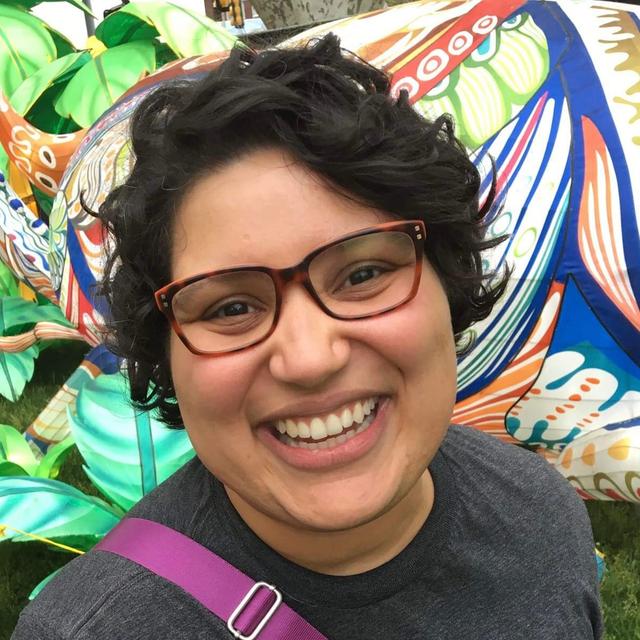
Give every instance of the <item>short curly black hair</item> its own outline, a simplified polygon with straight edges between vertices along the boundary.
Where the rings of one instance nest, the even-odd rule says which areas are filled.
[[[170,253],[173,216],[187,190],[201,177],[260,148],[281,148],[329,182],[337,191],[400,219],[423,219],[428,229],[425,255],[440,277],[450,304],[453,332],[460,350],[461,333],[473,323],[486,317],[505,288],[508,274],[483,273],[481,252],[498,244],[503,238],[485,239],[485,214],[492,205],[493,192],[479,211],[480,175],[455,135],[452,119],[445,114],[431,123],[413,110],[404,91],[397,100],[391,96],[389,76],[341,48],[337,36],[330,34],[303,47],[271,49],[256,53],[245,46],[236,47],[217,69],[196,80],[185,79],[161,85],[142,101],[132,118],[131,136],[135,165],[126,182],[111,192],[97,213],[113,237],[115,247],[108,257],[101,289],[111,311],[106,321],[107,343],[116,354],[126,359],[132,400],[139,409],[158,408],[162,421],[173,427],[183,426],[171,378],[167,344],[170,327],[154,303],[154,291],[171,280]]]

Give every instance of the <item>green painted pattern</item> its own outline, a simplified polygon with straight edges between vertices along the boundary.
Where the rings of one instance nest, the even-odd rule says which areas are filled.
[[[418,111],[429,118],[434,118],[443,113],[450,113],[456,122],[458,136],[470,149],[476,149],[508,123],[539,88],[548,74],[549,64],[547,44],[544,35],[528,15],[524,14],[514,25],[500,27],[485,45],[496,48],[486,54],[473,53],[442,82],[414,105]]]
[[[569,183],[562,198],[562,203],[544,240],[544,245],[537,265],[526,280],[514,306],[491,336],[485,336],[482,349],[474,352],[474,357],[466,359],[460,365],[458,371],[458,384],[462,386],[467,384],[475,377],[488,368],[491,361],[495,359],[509,336],[513,340],[519,335],[517,328],[528,309],[531,301],[542,281],[542,277],[548,266],[559,234],[562,228],[569,201],[570,183]]]

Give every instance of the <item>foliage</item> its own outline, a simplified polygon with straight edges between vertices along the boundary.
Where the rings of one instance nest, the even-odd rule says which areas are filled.
[[[22,82],[11,96],[11,103],[16,112],[26,117],[29,122],[35,126],[53,133],[67,133],[77,129],[77,125],[58,113],[54,106],[70,79],[74,77],[78,71],[92,59],[90,53],[85,51],[71,53],[54,60],[41,68]]]
[[[70,43],[38,18],[15,6],[0,3],[0,88],[8,96],[14,109],[36,127],[51,133],[66,133],[89,127],[124,93],[141,79],[170,61],[180,58],[231,48],[236,40],[219,25],[197,13],[169,2],[131,2],[108,16],[97,28],[96,35],[100,45],[88,51],[75,51]]]
[[[0,0],[0,4],[12,5],[25,8],[26,9],[30,9],[44,2],[56,2],[60,0]],[[64,0],[74,6],[90,15],[93,15],[87,6],[79,0]]]
[[[231,49],[236,39],[217,24],[202,15],[170,2],[149,1],[142,3],[129,3],[106,18],[96,29],[96,36],[109,48],[128,42],[160,37],[170,48],[177,57],[185,58],[209,52]]]
[[[71,448],[74,444],[73,438],[69,437],[50,447],[41,459],[37,460],[32,450],[25,439],[17,429],[9,425],[0,424],[0,476],[32,476],[40,478],[57,478],[62,464],[70,452]],[[0,492],[5,488],[0,484]]]
[[[72,327],[71,323],[65,318],[60,308],[42,299],[38,302],[27,301],[17,295],[0,297],[0,336],[13,336],[26,332],[39,322],[54,323],[64,327]],[[27,382],[31,379],[34,369],[34,362],[43,347],[38,344],[34,344],[14,354],[0,350],[0,394],[9,400],[16,401],[22,393]],[[0,270],[0,281],[10,282],[5,272]],[[12,285],[4,284],[2,288],[9,289]]]
[[[72,432],[85,464],[85,471],[95,486],[114,504],[127,511],[145,495],[187,462],[195,454],[185,431],[168,429],[151,414],[133,411],[128,399],[129,393],[125,377],[121,374],[103,375],[83,386],[78,395],[75,414],[69,415]]]
[[[0,89],[7,95],[12,95],[19,85],[40,68],[56,58],[70,53],[74,50],[73,46],[63,35],[52,29],[44,22],[35,16],[16,7],[0,3]]]
[[[588,502],[587,506],[591,520],[597,545],[606,555],[607,570],[601,588],[601,595],[606,628],[606,640],[640,640],[640,505],[626,503]]]
[[[73,435],[48,449],[46,455],[38,460],[18,430],[11,426],[0,424],[0,535],[22,543],[40,535],[52,544],[73,540],[76,549],[88,550],[116,524],[128,509],[194,455],[186,433],[167,429],[151,415],[137,413],[129,404],[126,380],[120,373],[109,375],[103,374],[94,379],[89,377],[77,394],[77,413],[68,413]],[[85,463],[83,470],[111,505],[93,492],[86,493],[59,478],[62,464],[75,448],[76,440],[83,459],[75,464]],[[32,597],[52,578],[50,574],[33,590]]]
[[[68,540],[70,536],[82,539],[81,548],[88,549],[116,525],[123,515],[121,511],[112,507],[102,500],[85,494],[71,486],[55,480],[26,476],[0,476],[0,515],[3,524],[9,524],[11,528],[4,532],[5,539],[11,539],[17,542],[28,541],[34,539],[13,530],[13,528],[53,540],[61,541]]]
[[[123,44],[106,50],[98,56],[90,59],[75,74],[55,102],[55,109],[60,116],[72,120],[82,127],[89,127],[129,88],[142,78],[156,70],[156,49],[152,41],[138,41]]]

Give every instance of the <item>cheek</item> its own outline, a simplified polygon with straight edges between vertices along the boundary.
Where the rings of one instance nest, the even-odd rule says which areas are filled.
[[[408,377],[408,381],[413,381],[417,378],[429,378],[432,382],[439,380],[455,394],[456,374],[456,353],[449,309],[444,294],[431,297],[423,293],[401,309],[372,321],[366,332],[367,337],[380,353]]]
[[[250,360],[237,354],[233,357],[209,358],[205,356],[198,356],[188,351],[180,341],[172,337],[170,351],[170,362],[174,386],[182,416],[188,429],[196,429],[205,425],[212,428],[221,423],[226,424],[239,418],[252,376],[253,365]]]

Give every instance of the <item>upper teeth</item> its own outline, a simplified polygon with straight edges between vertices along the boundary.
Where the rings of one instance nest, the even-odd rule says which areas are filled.
[[[316,440],[321,440],[331,436],[337,436],[350,427],[355,423],[361,424],[374,408],[377,402],[377,396],[357,402],[351,406],[347,406],[323,418],[318,416],[295,420],[289,419],[276,421],[276,428],[280,434],[286,434],[291,438],[300,438]]]

